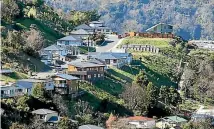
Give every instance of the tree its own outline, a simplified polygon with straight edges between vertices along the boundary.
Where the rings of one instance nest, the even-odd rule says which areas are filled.
[[[7,22],[12,22],[12,21],[16,15],[18,15],[20,10],[19,10],[18,6],[15,1],[16,0],[3,0],[2,4],[1,8],[2,6],[1,11],[2,11],[1,14],[1,18]]]
[[[44,45],[44,41],[45,41],[43,36],[41,32],[35,28],[30,28],[30,30],[24,33],[25,40],[26,44],[25,43],[25,48],[30,48],[35,51],[36,51],[40,50],[43,46]]]
[[[32,96],[41,100],[45,99],[45,95],[44,97],[45,94],[45,90],[44,86],[45,88],[44,84],[40,83],[35,83],[37,84],[34,84],[32,91]]]
[[[57,125],[58,127],[58,129],[76,129],[77,128],[77,124],[71,122],[71,120],[67,117],[64,117],[60,118],[60,120]]]
[[[11,129],[26,129],[28,128],[24,125],[22,125],[16,122],[17,123],[12,123],[12,125],[8,128]]]
[[[60,109],[59,115],[60,114],[62,116],[68,116],[69,113],[68,104],[69,103],[66,99],[62,98],[64,97],[56,94],[54,94],[53,98],[52,96],[53,102],[56,106],[59,110]]]
[[[93,110],[91,106],[90,107],[89,103],[84,101],[78,100],[78,102],[74,105],[75,111],[77,115],[75,115],[75,118],[80,122],[78,123],[85,124],[92,124],[94,123],[94,119],[92,115],[93,111],[91,110]]]
[[[170,103],[169,102],[168,90],[166,86],[161,86],[159,93],[159,97],[160,101],[164,102],[166,104]]]
[[[20,111],[29,111],[29,107],[27,103],[28,99],[29,101],[29,96],[25,95],[23,96],[22,96],[19,98],[18,99],[16,105],[18,106],[16,108]]]
[[[153,82],[149,82],[146,88],[146,95],[149,106],[151,107],[155,106],[158,99],[158,93],[156,87],[151,83]]]
[[[136,74],[135,80],[134,78],[135,83],[142,87],[147,86],[149,82],[147,77],[143,72],[142,70],[137,76]]]
[[[124,92],[121,95],[121,96],[124,100],[125,102],[125,106],[129,109],[133,111],[137,115],[141,115],[147,113],[148,105],[149,105],[147,100],[146,93],[143,88],[135,85],[131,85],[133,86],[128,86],[126,87]]]

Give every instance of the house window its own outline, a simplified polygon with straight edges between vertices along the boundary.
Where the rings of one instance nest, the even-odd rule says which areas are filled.
[[[94,78],[96,78],[96,74],[94,74]]]
[[[65,41],[65,45],[69,45],[69,41]]]
[[[115,59],[114,58],[113,63],[117,63],[117,60]]]
[[[173,27],[172,26],[168,26],[169,29],[173,29]]]
[[[108,29],[106,29],[106,32],[110,32],[110,30]]]
[[[98,74],[98,77],[100,77],[100,74]]]
[[[89,80],[91,77],[91,75],[88,75]]]
[[[97,31],[101,31],[101,29],[97,29]]]

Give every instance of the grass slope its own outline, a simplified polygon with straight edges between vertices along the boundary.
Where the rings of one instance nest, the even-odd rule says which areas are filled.
[[[168,44],[171,40],[172,39],[164,38],[150,38],[134,37],[127,37],[129,38],[125,38],[120,45],[120,46],[124,44],[139,44],[146,45],[150,45],[161,48],[170,46]]]
[[[16,72],[6,75],[1,75],[1,80],[3,81],[10,82],[14,82],[19,79],[25,79],[29,76],[23,73],[17,72],[16,70]]]

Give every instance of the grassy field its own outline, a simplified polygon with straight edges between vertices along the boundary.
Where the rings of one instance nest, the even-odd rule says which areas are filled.
[[[19,79],[25,79],[29,76],[23,73],[17,72],[15,72],[7,75],[1,75],[1,81],[12,82],[14,82]]]
[[[122,43],[121,43],[119,47],[124,44],[139,44],[146,45],[150,45],[161,48],[170,46],[168,44],[171,40],[172,39],[162,38],[150,38],[134,37],[129,37],[125,39],[124,39]]]

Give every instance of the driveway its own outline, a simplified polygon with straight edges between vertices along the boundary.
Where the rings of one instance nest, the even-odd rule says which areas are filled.
[[[119,45],[122,41],[122,39],[118,39],[118,36],[116,35],[106,35],[107,39],[106,40],[101,46],[97,47],[96,46],[96,51],[99,52],[107,52],[114,48],[116,48],[118,44]]]

